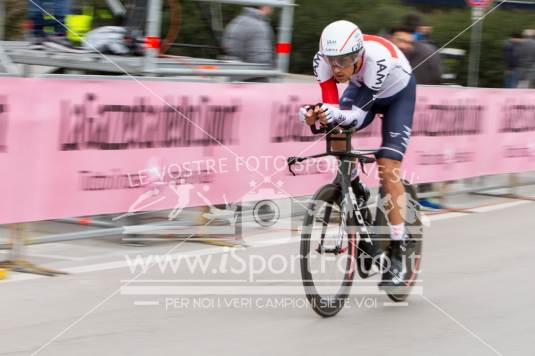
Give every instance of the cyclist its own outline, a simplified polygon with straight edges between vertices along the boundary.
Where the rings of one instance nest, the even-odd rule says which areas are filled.
[[[416,93],[416,83],[410,64],[402,52],[391,42],[381,37],[362,34],[358,26],[348,21],[336,21],[325,27],[320,38],[319,49],[313,60],[313,69],[322,91],[322,106],[314,108],[307,106],[300,109],[299,114],[300,120],[311,126],[318,119],[322,125],[335,124],[345,128],[363,129],[371,123],[377,114],[382,114],[382,143],[377,155],[380,180],[385,193],[391,197],[385,208],[388,213],[391,242],[389,251],[390,267],[383,270],[383,279],[378,285],[382,288],[402,286],[412,274],[409,259],[415,248],[415,244],[408,238],[404,222],[404,212],[406,208],[405,191],[399,176],[401,163],[405,154],[411,133]],[[364,249],[373,257],[381,252],[378,247],[363,243],[359,247]],[[339,100],[337,83],[350,82]],[[357,167],[352,173],[352,187],[356,187]]]

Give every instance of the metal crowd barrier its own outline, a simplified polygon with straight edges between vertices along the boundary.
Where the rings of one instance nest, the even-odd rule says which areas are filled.
[[[178,236],[187,235],[203,236],[203,233],[209,233],[208,243],[228,246],[243,245],[242,235],[244,231],[243,226],[255,222],[255,217],[251,215],[252,203],[242,206],[234,211],[235,216],[234,225],[230,226],[217,222],[204,226],[206,219],[202,218],[202,214],[218,207],[198,207],[185,209],[182,213],[179,220],[145,223],[141,222],[138,216],[132,216],[122,220],[119,224],[112,221],[111,216],[101,216],[61,219],[52,221],[59,223],[91,227],[95,228],[89,230],[34,236],[28,231],[28,224],[24,223],[9,225],[9,242],[0,242],[0,249],[9,251],[6,261],[0,262],[0,269],[5,268],[21,272],[34,273],[52,276],[63,272],[34,265],[26,260],[24,250],[26,246],[32,245],[84,240],[122,235],[125,240],[134,244],[138,241],[145,241],[144,237],[139,239],[137,234],[159,233],[169,231],[168,235]],[[418,194],[420,199],[438,198],[442,211],[463,211],[448,206],[448,198],[460,194],[474,194],[511,199],[535,200],[535,197],[518,195],[517,191],[520,187],[535,186],[535,173],[528,174],[513,174],[496,176],[480,177],[451,182],[433,183],[433,191]],[[298,217],[304,214],[307,197],[300,197],[287,209],[281,213],[281,217]],[[224,234],[211,235],[213,226]],[[166,237],[161,237],[147,240],[165,241]],[[497,190],[505,190],[507,193],[491,193]],[[456,185],[462,187],[454,189]]]
[[[418,195],[420,199],[428,199],[435,198],[439,200],[441,206],[448,207],[448,199],[453,196],[462,194],[483,195],[491,197],[532,200],[530,197],[526,197],[518,194],[518,189],[527,186],[535,185],[535,174],[531,173],[525,174],[513,173],[511,174],[495,176],[485,176],[466,179],[459,181],[442,182],[433,184],[433,190],[426,192],[420,192]],[[465,182],[464,186],[455,190],[451,187],[460,182]],[[501,182],[493,182],[485,184],[491,177],[496,181],[497,176],[501,178]],[[495,191],[497,190],[506,190],[506,193],[493,193],[488,191]],[[522,175],[527,175],[523,180],[521,177]]]

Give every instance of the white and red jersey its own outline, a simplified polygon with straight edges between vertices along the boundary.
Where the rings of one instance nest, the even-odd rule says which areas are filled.
[[[361,65],[349,80],[358,86],[365,86],[376,93],[375,97],[378,99],[390,97],[398,93],[406,87],[409,82],[412,72],[411,66],[405,56],[397,46],[382,37],[369,35],[364,35],[364,54],[363,61]],[[318,52],[314,58],[313,65],[315,78],[319,81],[322,91],[323,103],[338,104],[339,98],[338,91],[331,67],[327,61]]]

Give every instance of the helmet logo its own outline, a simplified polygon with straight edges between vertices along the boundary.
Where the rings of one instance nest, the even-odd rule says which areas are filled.
[[[360,52],[361,48],[362,50],[362,45],[360,44],[358,44],[352,47],[352,52]]]

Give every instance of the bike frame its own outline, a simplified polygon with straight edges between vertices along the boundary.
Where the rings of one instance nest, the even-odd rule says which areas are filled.
[[[292,157],[288,158],[288,164],[290,172],[294,175],[296,174],[291,170],[293,165],[309,159],[330,156],[335,156],[339,158],[340,162],[337,172],[337,175],[333,183],[339,185],[342,198],[340,205],[342,219],[339,230],[338,237],[334,248],[325,248],[323,245],[326,230],[332,208],[328,207],[326,208],[320,243],[318,247],[318,252],[322,253],[324,252],[337,254],[345,252],[341,248],[344,236],[343,233],[347,226],[347,213],[351,214],[356,225],[360,230],[359,232],[366,241],[371,243],[371,234],[366,225],[360,209],[356,195],[351,186],[351,172],[356,160],[364,171],[364,164],[375,162],[375,158],[369,157],[366,155],[375,154],[376,150],[371,150],[352,152],[351,136],[355,131],[354,129],[346,130],[336,126],[330,126],[318,129],[315,125],[310,125],[313,134],[324,133],[326,138],[326,153],[304,157]],[[342,150],[332,150],[332,142],[345,142],[345,148]]]

